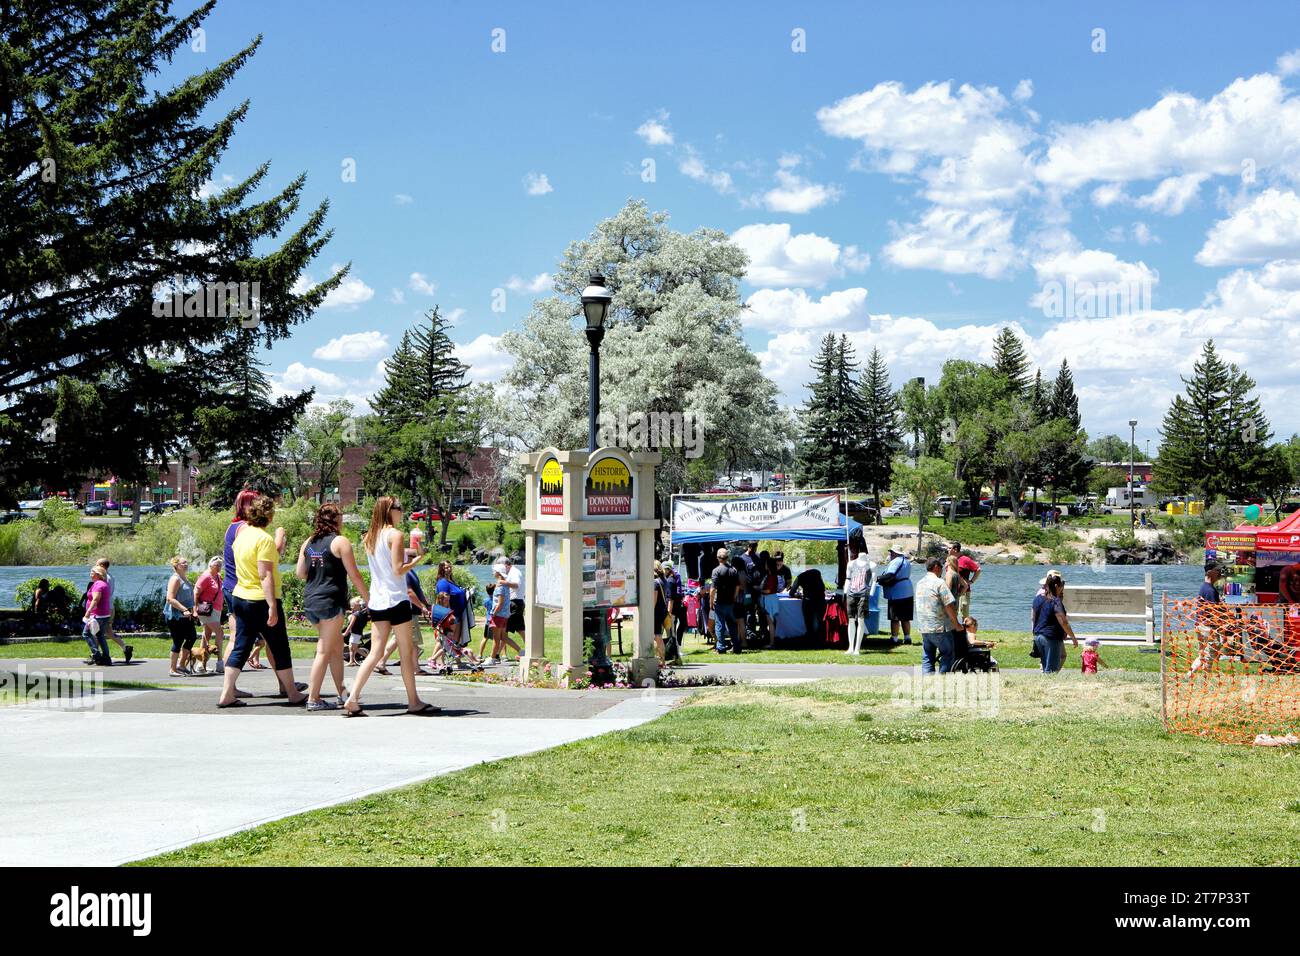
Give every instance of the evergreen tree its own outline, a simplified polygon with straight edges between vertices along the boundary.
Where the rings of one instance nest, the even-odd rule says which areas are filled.
[[[204,381],[213,396],[208,405],[198,410],[190,433],[199,459],[205,463],[199,480],[210,487],[207,503],[218,508],[230,507],[243,487],[252,487],[277,496],[285,485],[286,469],[282,453],[284,442],[313,397],[314,390],[272,399],[271,383],[264,370],[264,363],[256,358],[251,330],[243,330],[240,347],[212,357],[202,370],[195,370],[196,378]]]
[[[881,500],[881,490],[890,487],[894,457],[902,445],[901,426],[901,410],[898,398],[892,389],[888,365],[877,347],[873,349],[862,374],[859,389],[861,414],[855,468],[856,479],[864,487],[869,488],[879,504]]]
[[[1043,461],[1043,476],[1051,485],[1053,507],[1061,492],[1079,492],[1086,488],[1091,467],[1086,455],[1086,433],[1082,431],[1078,399],[1074,389],[1073,376],[1064,358],[1052,387],[1047,408],[1049,427],[1045,434],[1045,453]]]
[[[1010,326],[1003,326],[994,340],[993,357],[993,370],[1006,381],[1010,394],[1015,395],[1023,394],[1029,390],[1029,371],[1030,363],[1022,342]]]
[[[1271,434],[1257,397],[1251,394],[1256,384],[1245,372],[1219,358],[1212,339],[1207,341],[1189,379],[1184,377],[1185,394],[1176,396],[1166,413],[1161,430],[1161,442],[1156,469],[1162,488],[1197,492],[1208,501],[1220,496],[1236,497],[1255,491],[1256,478]]]
[[[829,334],[822,340],[820,352],[811,364],[816,377],[808,386],[809,396],[802,411],[801,436],[797,451],[797,467],[803,484],[810,487],[856,487],[854,467],[863,418],[861,398],[855,382],[856,362],[846,336]]]
[[[209,195],[205,189],[249,103],[209,116],[211,106],[256,50],[259,41],[170,88],[157,82],[213,8],[213,0],[178,19],[158,0],[9,0],[0,13],[0,328],[0,500],[38,484],[67,485],[89,474],[115,474],[127,484],[147,480],[152,464],[187,447],[189,426],[207,410],[228,407],[227,396],[203,369],[231,352],[265,346],[290,335],[344,277],[346,270],[299,295],[292,288],[327,241],[324,202],[277,246],[272,244],[298,210],[305,178],[249,201],[266,184],[267,164],[232,186]],[[273,403],[244,408],[239,431],[275,433],[284,409]],[[256,300],[255,332],[229,303],[237,287]],[[205,304],[173,315],[171,292],[197,292]]]
[[[435,507],[441,513],[439,547],[445,549],[451,516],[449,507],[454,494],[469,471],[471,461],[478,448],[484,425],[481,407],[469,400],[466,364],[454,357],[454,345],[447,331],[450,326],[436,306],[425,315],[428,322],[405,332],[394,355],[385,363],[386,383],[370,403],[376,414],[369,421],[368,438],[375,447],[362,477],[369,494],[396,494],[409,489],[426,506]],[[426,517],[426,530],[432,542],[432,513]]]

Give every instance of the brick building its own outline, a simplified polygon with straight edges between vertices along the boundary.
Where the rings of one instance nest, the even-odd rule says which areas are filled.
[[[141,500],[157,501],[176,500],[185,505],[201,502],[207,490],[193,474],[194,464],[173,461],[159,468],[150,485],[142,486]],[[470,461],[469,474],[452,497],[470,503],[497,504],[500,499],[499,465],[504,455],[496,449],[480,447]],[[337,500],[346,507],[355,504],[367,495],[361,476],[375,446],[356,446],[345,449],[338,473],[337,495],[329,488],[325,497]],[[112,484],[106,478],[84,481],[75,495],[82,504],[91,500],[120,502],[133,500],[134,488]],[[320,490],[312,486],[306,493],[312,497]]]

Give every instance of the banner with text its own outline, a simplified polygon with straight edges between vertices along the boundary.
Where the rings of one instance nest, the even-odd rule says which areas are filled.
[[[727,499],[701,499],[673,498],[672,539],[674,543],[739,539],[808,540],[827,540],[844,539],[846,532],[845,518],[840,512],[840,494],[769,494]]]

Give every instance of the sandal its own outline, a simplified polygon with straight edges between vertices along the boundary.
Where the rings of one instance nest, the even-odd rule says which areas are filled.
[[[423,715],[441,712],[441,708],[429,703],[425,703],[420,709],[412,711],[408,709],[406,712],[407,715]]]
[[[237,697],[235,700],[229,703],[218,703],[217,705],[218,709],[234,708],[239,707],[244,707],[248,706],[245,701]]]
[[[343,709],[342,716],[346,718],[366,717],[369,715],[361,707],[354,711],[345,706]]]

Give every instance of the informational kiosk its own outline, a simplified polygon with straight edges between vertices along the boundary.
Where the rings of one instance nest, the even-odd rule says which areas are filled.
[[[526,472],[525,545],[525,607],[526,629],[524,653],[520,659],[521,675],[526,676],[533,665],[545,663],[544,616],[547,610],[560,611],[563,636],[562,655],[563,679],[568,680],[586,673],[588,663],[584,658],[584,634],[594,620],[605,620],[611,608],[636,608],[636,632],[630,672],[636,683],[656,677],[658,666],[653,637],[654,582],[653,577],[654,539],[659,523],[654,517],[655,469],[662,457],[656,452],[632,452],[606,447],[592,452],[549,448],[520,456]]]

